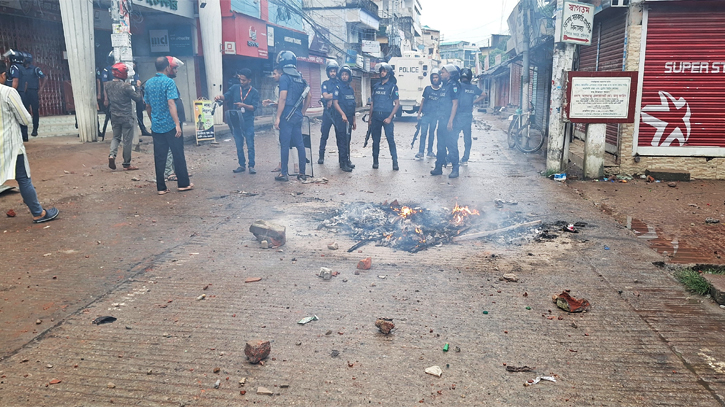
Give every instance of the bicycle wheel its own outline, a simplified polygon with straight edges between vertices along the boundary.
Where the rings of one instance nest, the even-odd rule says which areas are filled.
[[[516,139],[516,147],[521,151],[525,153],[532,153],[540,150],[544,142],[544,133],[534,125],[530,125],[521,127],[519,130]]]
[[[520,120],[521,116],[515,115],[509,127],[508,132],[508,146],[511,150],[516,146],[517,142],[516,141],[518,137],[519,127]]]

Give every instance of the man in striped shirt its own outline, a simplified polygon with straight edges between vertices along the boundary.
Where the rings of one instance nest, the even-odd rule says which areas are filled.
[[[44,209],[39,202],[35,189],[31,181],[29,165],[25,152],[20,126],[29,126],[32,122],[32,117],[23,105],[22,99],[16,89],[9,86],[0,85],[0,158],[0,185],[9,179],[15,179],[18,183],[22,198],[32,214],[34,223],[42,223],[56,219],[60,212],[55,208]],[[7,77],[7,66],[4,61],[0,61],[0,84],[4,84]]]

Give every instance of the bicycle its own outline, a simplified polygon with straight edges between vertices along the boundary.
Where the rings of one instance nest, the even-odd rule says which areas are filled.
[[[515,113],[511,118],[511,122],[508,131],[508,146],[512,149],[515,147],[522,152],[527,153],[533,153],[541,149],[544,143],[544,134],[533,119],[535,116],[535,109],[531,102],[529,111],[524,114],[520,108],[516,109]]]

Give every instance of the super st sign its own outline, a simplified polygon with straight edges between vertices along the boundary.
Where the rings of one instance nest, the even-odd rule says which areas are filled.
[[[565,2],[562,12],[561,42],[584,45],[590,45],[591,43],[593,29],[594,7],[590,4],[571,2]]]

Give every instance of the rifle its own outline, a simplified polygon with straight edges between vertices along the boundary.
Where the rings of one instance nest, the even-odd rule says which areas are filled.
[[[364,148],[367,147],[369,140],[371,136],[371,128],[368,124],[368,129],[365,137],[364,146],[363,145]],[[363,116],[362,121],[364,122],[368,122],[369,124],[369,115],[367,114]],[[368,120],[365,119],[368,118]]]
[[[306,87],[300,97],[288,114],[285,118],[286,121],[289,121],[293,115],[297,110],[306,98],[309,93],[311,87],[307,86]]]
[[[414,135],[413,141],[411,143],[411,149],[415,148],[414,147],[414,145],[418,137],[420,130],[420,123],[419,121],[416,125],[416,131]]]

